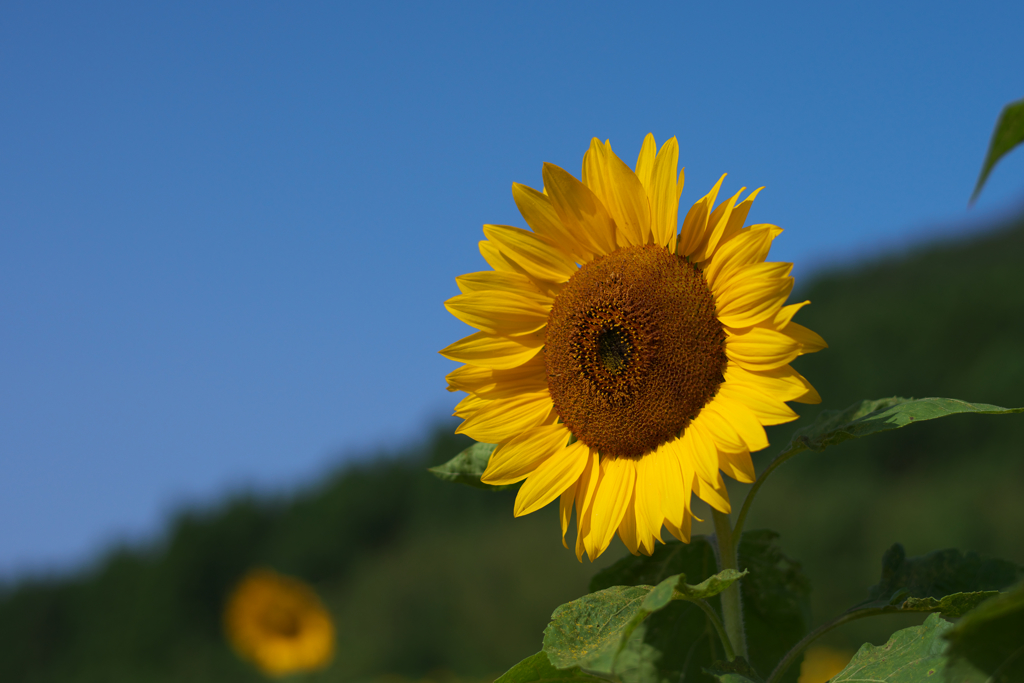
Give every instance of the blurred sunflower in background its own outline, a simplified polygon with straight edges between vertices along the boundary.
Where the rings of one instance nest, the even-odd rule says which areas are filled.
[[[313,590],[303,582],[267,569],[256,569],[251,571],[240,581],[227,602],[224,617],[225,629],[229,640],[240,657],[252,662],[268,675],[279,676],[324,668],[331,662],[334,650],[334,627],[330,616]]]
[[[646,136],[633,171],[604,143],[594,139],[583,160],[582,182],[554,164],[543,164],[544,191],[513,183],[513,198],[531,230],[486,224],[480,251],[492,269],[455,278],[461,293],[444,304],[454,316],[480,331],[442,349],[443,356],[465,364],[448,375],[449,390],[468,392],[454,413],[464,420],[457,431],[481,442],[497,444],[482,480],[493,485],[524,481],[515,503],[515,516],[530,514],[559,497],[563,544],[573,508],[576,512],[576,555],[597,559],[617,533],[632,553],[652,554],[663,527],[684,542],[690,541],[692,492],[724,514],[731,510],[721,471],[744,483],[755,480],[750,454],[769,445],[763,426],[788,422],[798,417],[784,402],[819,403],[817,391],[788,364],[799,355],[826,347],[821,337],[791,320],[804,303],[784,305],[792,289],[791,264],[765,262],[772,241],[782,230],[772,225],[743,226],[758,189],[741,200],[742,191],[715,206],[722,179],[677,222],[684,174],[678,172],[678,143],[673,137],[658,150],[653,135]]]
[[[843,671],[850,662],[854,653],[850,651],[823,646],[812,646],[805,653],[801,665],[800,673],[797,683],[826,683]]]

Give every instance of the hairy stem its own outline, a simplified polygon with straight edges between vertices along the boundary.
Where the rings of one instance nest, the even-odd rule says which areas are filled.
[[[706,600],[701,599],[693,600],[686,598],[691,602],[699,607],[705,614],[715,629],[724,649],[727,660],[732,661],[736,656],[731,643],[722,623],[718,615]]]
[[[740,582],[738,581],[721,593],[721,600],[725,631],[734,652],[733,656],[729,657],[730,661],[737,655],[748,657],[747,646],[743,621],[740,587]],[[719,570],[731,569],[738,570],[736,551],[729,515],[712,509],[713,518],[718,548]]]

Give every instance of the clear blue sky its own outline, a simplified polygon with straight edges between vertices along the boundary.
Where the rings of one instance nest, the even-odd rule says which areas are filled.
[[[0,576],[85,561],[113,539],[153,534],[172,507],[246,486],[282,490],[310,480],[348,453],[412,440],[454,405],[442,378],[453,366],[436,351],[469,331],[442,309],[458,274],[484,268],[476,249],[482,223],[522,224],[510,195],[513,180],[541,187],[541,162],[550,161],[577,173],[591,135],[607,139],[632,164],[644,135],[678,136],[687,179],[684,201],[695,201],[726,171],[726,191],[765,185],[750,218],[786,228],[772,252],[805,280],[815,269],[928,238],[934,226],[960,226],[1017,206],[1024,186],[1024,152],[1000,164],[975,209],[965,210],[996,115],[1004,103],[1024,96],[1021,49],[1024,3],[567,3],[62,3],[9,1],[0,15]]]

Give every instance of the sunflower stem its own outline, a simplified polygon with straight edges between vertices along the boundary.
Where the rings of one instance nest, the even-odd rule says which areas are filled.
[[[721,593],[721,601],[725,631],[731,643],[734,654],[748,658],[748,653],[743,620],[740,590],[740,582],[738,581]],[[712,509],[713,518],[718,549],[719,571],[730,569],[738,570],[736,548],[733,541],[729,515]]]
[[[706,600],[701,599],[699,600],[690,600],[695,604],[703,611],[715,630],[726,654],[726,658],[731,662],[736,656],[722,623],[718,615]]]

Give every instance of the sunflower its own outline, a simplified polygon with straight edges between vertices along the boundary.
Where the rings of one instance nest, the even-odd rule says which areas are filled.
[[[251,661],[268,675],[277,676],[323,668],[332,660],[334,645],[334,627],[329,615],[312,589],[299,580],[281,575],[267,569],[256,569],[249,572],[239,583],[228,600],[224,616],[225,630],[238,655]]]
[[[839,650],[825,646],[813,646],[804,653],[799,676],[797,683],[827,683],[845,669],[852,659],[853,653],[845,650]]]
[[[686,543],[691,531],[691,493],[725,514],[731,509],[721,472],[748,484],[755,476],[750,454],[769,445],[763,427],[797,419],[786,401],[817,403],[821,399],[808,381],[788,365],[798,356],[827,346],[820,336],[791,320],[806,302],[784,305],[792,289],[791,264],[765,262],[771,243],[782,230],[767,223],[743,227],[759,188],[741,200],[744,190],[715,206],[723,178],[689,209],[680,227],[678,217],[684,172],[677,172],[678,144],[673,137],[659,149],[649,133],[633,170],[596,138],[583,158],[582,182],[553,164],[543,164],[543,192],[513,183],[513,198],[530,229],[485,224],[479,250],[492,269],[455,278],[461,293],[444,303],[450,313],[479,331],[443,349],[441,355],[464,364],[447,376],[449,390],[468,393],[454,411],[463,421],[457,432],[496,446],[482,479],[489,484],[523,483],[515,500],[515,516],[526,515],[559,499],[563,544],[574,507],[576,512],[576,555],[597,559],[617,532],[631,553],[651,554],[664,529]]]

